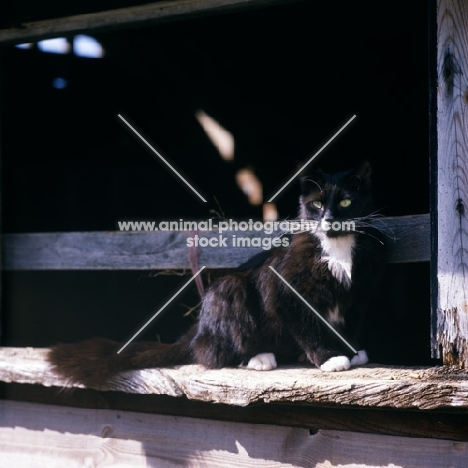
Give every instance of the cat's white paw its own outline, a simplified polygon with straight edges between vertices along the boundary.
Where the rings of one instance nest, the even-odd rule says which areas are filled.
[[[351,366],[350,360],[345,356],[336,356],[331,358],[321,365],[320,369],[325,372],[335,372],[348,370]]]
[[[274,353],[260,353],[249,360],[248,365],[247,363],[247,368],[261,371],[266,370],[271,370],[277,368],[277,364]]]
[[[365,350],[359,350],[357,354],[351,359],[351,366],[366,365],[369,361],[369,359],[367,354]]]

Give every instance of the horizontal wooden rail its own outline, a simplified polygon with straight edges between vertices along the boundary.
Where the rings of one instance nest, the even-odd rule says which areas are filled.
[[[3,236],[3,269],[8,270],[144,270],[189,269],[187,240],[192,234],[182,231],[157,231],[155,232],[87,232],[8,234]],[[429,215],[418,215],[392,218],[382,218],[376,222],[391,236],[386,238],[389,262],[394,263],[429,261],[430,257],[430,238]],[[199,264],[213,269],[224,268],[234,268],[255,254],[262,251],[262,247],[233,247],[232,242],[241,238],[273,238],[275,234],[269,235],[262,232],[227,231],[221,234],[227,246],[199,247]],[[216,239],[212,242],[218,241],[220,234],[214,231],[200,231],[199,236]]]
[[[168,0],[148,4],[92,13],[69,16],[15,25],[10,28],[0,29],[0,43],[10,43],[29,42],[41,39],[78,34],[86,30],[86,34],[114,29],[121,27],[137,27],[202,15],[222,13],[283,3],[290,3],[298,0]]]

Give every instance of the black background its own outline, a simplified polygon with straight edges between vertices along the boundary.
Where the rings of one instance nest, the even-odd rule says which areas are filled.
[[[358,116],[312,164],[332,170],[349,166],[366,157],[373,164],[375,194],[385,215],[405,215],[429,212],[428,89],[428,28],[427,7],[423,1],[382,3],[308,1],[147,27],[94,34],[106,50],[103,60],[42,53],[35,47],[27,51],[4,46],[1,58],[2,80],[1,96],[3,232],[32,232],[116,230],[118,220],[206,219],[221,209],[227,218],[261,218],[261,207],[251,206],[234,181],[238,169],[251,168],[263,184],[265,200],[271,196],[353,115]],[[188,277],[155,276],[144,272],[5,272],[4,277],[4,345],[47,346],[57,341],[69,341],[98,334],[125,341]],[[375,357],[393,362],[426,362],[429,358],[429,265],[391,265],[384,284],[382,309],[375,314]],[[146,334],[172,340],[191,322],[180,303],[197,305],[196,293],[188,290]],[[193,116],[201,108],[233,134],[236,148],[233,162],[223,161]],[[30,4],[9,13],[2,22],[13,23],[125,5],[112,2],[82,3],[54,10],[51,5],[40,10]],[[117,118],[120,112],[209,200],[204,204],[166,168]],[[280,219],[295,215],[298,189],[293,183],[276,198]],[[68,80],[66,89],[56,89],[51,85],[56,76]]]

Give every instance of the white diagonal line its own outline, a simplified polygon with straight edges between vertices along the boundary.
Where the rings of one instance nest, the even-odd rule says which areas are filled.
[[[173,167],[157,150],[152,147],[149,143],[121,114],[118,114],[118,116],[137,136],[157,155],[176,175],[190,188],[191,188],[194,193],[200,197],[203,202],[207,202],[193,186]]]
[[[271,266],[268,267],[288,286],[317,316],[319,318],[344,342],[356,355],[358,352],[354,347],[350,345],[348,341],[340,334],[322,317],[320,313],[303,298],[285,279]]]
[[[339,131],[338,131],[312,156],[307,163],[302,166],[275,194],[267,201],[271,203],[273,199],[288,185],[312,162],[314,158],[320,154],[323,150],[326,147],[350,124],[353,119],[357,118],[355,114],[345,125],[341,127]]]
[[[152,318],[147,321],[140,329],[116,354],[119,354],[139,335],[167,306],[196,278],[206,266],[202,266],[195,275],[186,282],[186,284],[175,293],[170,300],[169,300],[154,314]]]

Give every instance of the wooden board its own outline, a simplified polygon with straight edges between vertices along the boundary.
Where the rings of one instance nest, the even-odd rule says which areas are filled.
[[[223,13],[242,9],[253,8],[283,3],[290,3],[295,0],[167,0],[136,6],[59,18],[53,18],[46,20],[13,25],[9,28],[0,29],[0,43],[11,43],[28,42],[46,38],[83,33],[89,34],[118,28],[141,27],[163,22],[183,19],[188,17],[192,18],[201,15]]]
[[[437,258],[437,274],[436,285],[438,296],[433,326],[433,354],[439,357],[443,357],[444,363],[468,366],[468,137],[468,91],[467,87],[468,65],[468,3],[461,0],[439,0],[438,4],[437,55],[438,93],[437,100],[437,133],[438,137],[437,180],[437,237],[434,245]]]
[[[429,438],[468,442],[468,421],[466,409],[419,411],[421,410],[404,410],[303,404],[299,402],[293,403],[255,403],[245,407],[191,400],[184,397],[170,397],[166,395],[141,395],[108,391],[104,392],[91,389],[78,389],[59,391],[54,387],[0,382],[0,393],[4,399],[18,401],[93,409],[112,409],[164,415],[192,417],[222,421],[251,423],[303,428],[315,433],[319,430],[334,430],[372,434],[391,435],[418,438]]]
[[[153,466],[158,468],[180,466],[221,467],[304,467],[331,468],[335,467],[364,468],[396,467],[415,468],[450,467],[465,468],[468,457],[468,443],[437,440],[359,434],[348,432],[318,430],[314,435],[305,429],[291,428],[257,424],[242,424],[111,410],[89,410],[0,400],[0,466],[20,468],[89,467],[142,467]]]
[[[279,368],[269,373],[237,368],[226,368],[218,370],[208,370],[199,365],[188,365],[175,368],[162,368],[122,373],[106,386],[96,390],[110,390],[138,394],[153,394],[187,398],[193,400],[241,406],[257,403],[297,403],[319,405],[338,405],[344,407],[383,408],[418,410],[468,409],[468,372],[447,367],[411,368],[371,365],[336,373],[324,373],[317,369],[301,365]],[[46,361],[47,349],[19,348],[0,348],[0,381],[60,387],[70,387],[69,383],[54,374]]]
[[[10,234],[4,235],[3,240],[4,269],[9,270],[122,270],[189,269],[187,238],[194,235],[184,231],[124,232],[89,232]],[[387,238],[388,261],[393,263],[429,261],[430,255],[430,240],[429,215],[419,215],[391,218],[383,218],[375,222],[392,237]],[[276,234],[268,235],[261,231],[227,231],[222,233],[226,240],[226,247],[199,247],[199,264],[212,268],[234,268],[257,253],[263,251],[261,247],[232,247],[233,236],[249,238],[273,238]],[[199,236],[218,239],[219,232],[200,231]]]

